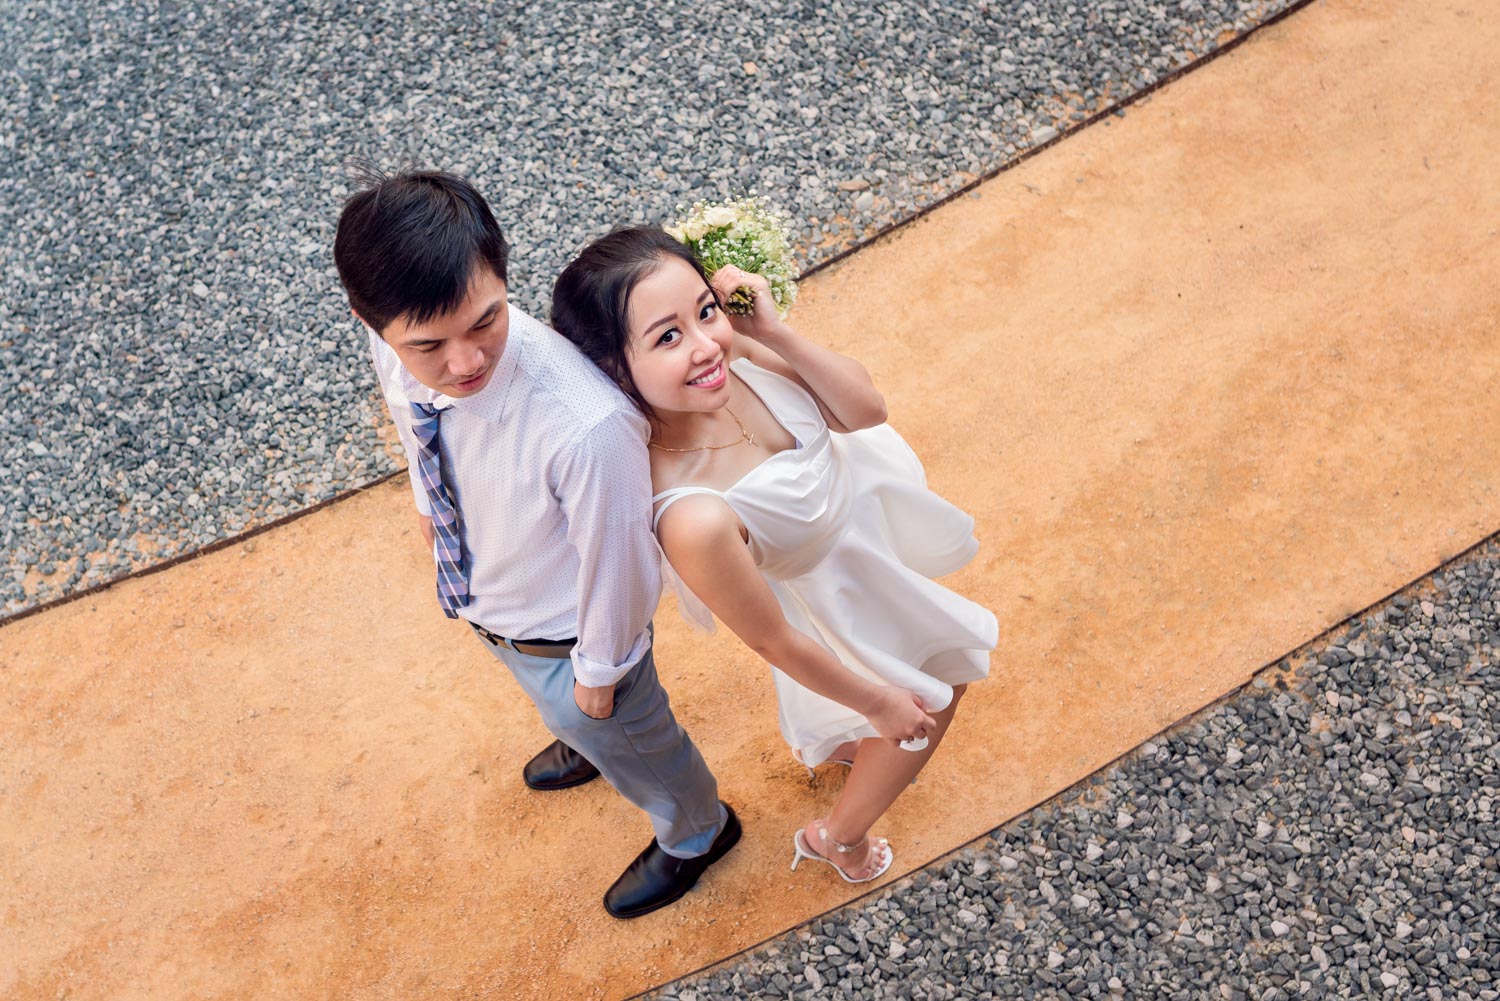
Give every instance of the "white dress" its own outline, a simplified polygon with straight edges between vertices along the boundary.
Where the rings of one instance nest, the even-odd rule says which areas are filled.
[[[751,555],[779,602],[789,623],[831,651],[846,667],[873,680],[913,690],[930,711],[941,711],[952,701],[952,686],[986,678],[999,630],[994,614],[931,580],[966,565],[978,550],[972,518],[928,489],[921,462],[903,439],[887,425],[846,434],[831,433],[812,397],[796,383],[740,357],[730,365],[798,444],[765,460],[725,491],[695,486],[676,487],[655,495],[656,521],[679,498],[703,492],[724,498],[746,527]],[[879,735],[863,716],[798,684],[772,665],[781,730],[787,742],[809,766],[819,764],[842,742]],[[685,618],[711,630],[712,616],[663,560],[665,577],[677,592]]]

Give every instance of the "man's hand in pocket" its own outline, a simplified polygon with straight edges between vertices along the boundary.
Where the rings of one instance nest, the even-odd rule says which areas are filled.
[[[575,681],[574,692],[576,704],[585,715],[595,719],[607,719],[613,713],[613,698],[614,686],[610,685],[594,688],[586,687]]]

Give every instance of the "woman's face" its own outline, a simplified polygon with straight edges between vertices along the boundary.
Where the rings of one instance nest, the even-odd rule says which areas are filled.
[[[626,356],[635,386],[642,398],[657,412],[699,412],[719,409],[729,400],[728,363],[734,330],[703,279],[691,265],[677,257],[666,257],[655,271],[639,282],[630,294],[627,312],[628,340]]]

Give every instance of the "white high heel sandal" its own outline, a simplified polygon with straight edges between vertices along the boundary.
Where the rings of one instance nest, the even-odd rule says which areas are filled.
[[[825,821],[814,821],[805,828],[794,833],[794,857],[790,870],[795,871],[801,861],[805,859],[826,863],[833,867],[843,880],[849,883],[862,883],[877,879],[889,869],[893,861],[893,854],[886,838],[866,838],[853,845],[846,845],[835,840],[827,833]],[[829,847],[837,854],[852,854],[868,844],[864,863],[852,872],[859,875],[851,875],[851,870],[846,870],[830,857],[813,850],[810,844],[810,837],[816,837],[822,845]]]

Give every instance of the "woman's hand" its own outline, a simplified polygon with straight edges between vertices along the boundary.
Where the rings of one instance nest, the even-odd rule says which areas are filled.
[[[895,743],[924,738],[936,727],[936,721],[926,713],[919,698],[908,690],[893,686],[880,686],[877,690],[875,707],[865,714],[871,724],[881,736]]]
[[[738,290],[753,295],[753,309],[749,316],[738,316],[725,311],[735,332],[744,338],[736,344],[737,351],[759,366],[798,383],[812,395],[831,431],[843,433],[878,425],[886,420],[885,401],[860,363],[816,344],[797,334],[779,315],[767,278],[728,264],[711,275],[710,284],[723,303]]]
[[[753,297],[753,311],[749,316],[739,316],[725,310],[732,326],[739,333],[758,341],[765,337],[785,332],[787,328],[777,311],[768,281],[764,276],[748,272],[734,265],[725,265],[710,277],[710,284],[717,293],[721,301],[726,300],[739,289],[747,289]]]

